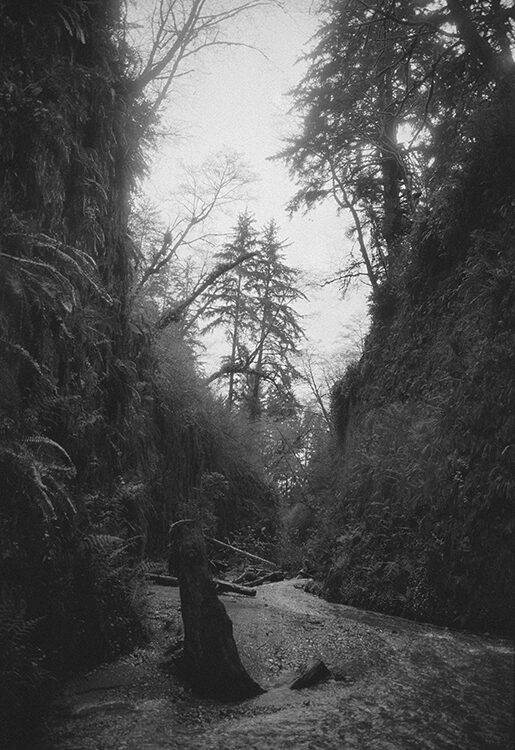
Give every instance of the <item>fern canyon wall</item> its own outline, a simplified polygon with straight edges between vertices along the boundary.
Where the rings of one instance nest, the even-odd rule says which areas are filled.
[[[515,167],[515,66],[513,56],[514,13],[507,4],[457,0],[437,2],[331,0],[320,7],[321,23],[308,59],[308,71],[293,93],[294,108],[304,118],[282,153],[299,188],[290,205],[295,210],[331,200],[348,220],[349,256],[337,276],[344,293],[356,279],[367,279],[371,326],[359,355],[332,387],[333,435],[310,464],[316,520],[305,547],[330,599],[450,626],[509,632],[513,622],[513,552],[515,480],[515,293],[514,289]]]
[[[159,367],[151,333],[142,316],[133,314],[129,303],[134,253],[127,227],[131,193],[144,168],[142,148],[151,134],[153,122],[143,96],[132,86],[132,54],[125,44],[120,2],[4,0],[0,3],[0,202],[0,534],[0,652],[2,729],[22,742],[28,716],[37,717],[56,678],[131,648],[145,637],[139,595],[141,585],[137,565],[144,551],[151,555],[166,549],[168,525],[203,482],[219,482],[217,507],[211,509],[213,528],[225,533],[256,513],[255,501],[273,506],[273,494],[252,470],[240,462],[237,444],[222,444],[223,421],[186,360],[177,365],[173,337],[164,340],[169,360]]]
[[[23,729],[25,713],[36,712],[53,675],[96,662],[134,644],[144,636],[140,617],[131,604],[132,573],[120,554],[116,569],[110,567],[118,533],[114,517],[122,513],[121,505],[106,502],[123,478],[141,471],[135,427],[143,417],[133,393],[133,383],[149,348],[129,327],[126,302],[130,279],[130,245],[126,230],[130,190],[138,168],[141,113],[128,98],[122,49],[117,42],[118,3],[2,2],[0,12],[2,28],[1,56],[1,292],[0,475],[2,552],[1,569],[2,712],[17,733]]]
[[[456,627],[510,632],[513,621],[513,553],[515,477],[515,294],[514,290],[515,112],[513,89],[511,83],[471,113],[465,136],[456,142],[453,159],[440,166],[446,178],[431,194],[431,198],[371,304],[372,324],[361,359],[347,369],[344,378],[333,387],[333,414],[338,437],[334,458],[332,488],[336,502],[329,513],[331,524],[337,526],[324,570],[326,594],[332,599]]]

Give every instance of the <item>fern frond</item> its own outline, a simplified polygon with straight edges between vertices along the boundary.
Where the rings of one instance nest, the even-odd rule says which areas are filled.
[[[47,490],[36,463],[31,463],[28,468],[29,470],[29,474],[32,480],[33,487],[36,491],[35,495],[38,502],[38,504],[44,515],[49,520],[55,520],[57,516],[54,505],[48,495]]]
[[[38,446],[41,445],[49,446],[55,449],[60,455],[64,457],[66,461],[69,465],[74,466],[72,459],[62,446],[57,442],[45,437],[41,436],[33,436],[25,438],[24,442],[25,444],[34,445]]]
[[[61,504],[65,509],[70,511],[72,516],[76,516],[77,509],[65,487],[54,477],[52,475],[45,477],[45,481],[52,489],[55,495],[61,500]]]
[[[21,264],[24,266],[34,267],[47,272],[58,280],[70,293],[74,294],[75,290],[71,282],[63,274],[50,264],[42,261],[14,256],[6,253],[0,253],[0,256],[4,257]]]
[[[68,245],[64,246],[66,252],[59,248],[56,242],[53,242],[50,238],[43,235],[45,242],[38,241],[37,249],[50,250],[66,265],[71,266],[78,276],[84,278],[91,286],[100,298],[105,302],[110,305],[112,304],[112,299],[105,289],[102,288],[99,281],[95,280],[94,276],[97,272],[97,268],[92,258],[86,253]]]
[[[99,553],[102,554],[111,554],[115,550],[123,546],[123,539],[117,536],[105,534],[89,534],[82,539],[82,545],[86,551]]]
[[[19,345],[2,338],[0,338],[0,346],[20,356],[42,379],[46,379],[39,364],[26,349]]]

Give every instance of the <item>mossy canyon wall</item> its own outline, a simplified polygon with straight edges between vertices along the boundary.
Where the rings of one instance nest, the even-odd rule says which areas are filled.
[[[458,165],[449,163],[446,182],[434,192],[430,204],[419,217],[406,248],[394,262],[389,282],[372,304],[372,326],[361,358],[333,389],[333,411],[339,439],[336,486],[338,535],[325,571],[325,591],[331,598],[452,626],[510,632],[513,621],[513,537],[515,529],[515,253],[515,98],[508,89],[474,115],[469,127],[469,142],[460,152]]]

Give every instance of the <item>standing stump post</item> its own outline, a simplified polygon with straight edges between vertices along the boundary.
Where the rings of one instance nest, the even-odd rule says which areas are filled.
[[[178,664],[181,673],[197,694],[222,700],[242,700],[265,692],[249,675],[241,663],[233,635],[232,623],[216,594],[216,587],[209,570],[209,564],[203,534],[195,521],[183,520],[173,524],[170,529],[170,539],[174,563],[179,582],[182,616],[184,627],[184,640],[183,651]]]

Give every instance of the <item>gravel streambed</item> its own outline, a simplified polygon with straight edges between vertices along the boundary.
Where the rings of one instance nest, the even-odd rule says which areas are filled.
[[[153,638],[147,647],[70,682],[56,705],[44,750],[261,750],[289,748],[384,750],[511,750],[513,743],[513,647],[509,641],[448,630],[326,602],[299,589],[297,580],[262,585],[253,599],[228,594],[221,597],[231,618],[240,655],[249,673],[268,691],[264,695],[235,705],[197,698],[162,666],[165,647],[181,635],[180,601],[177,589],[152,586],[149,591]],[[314,687],[292,692],[287,685],[312,657],[321,658],[331,671],[331,679]]]

